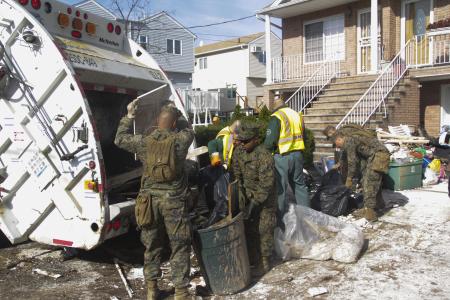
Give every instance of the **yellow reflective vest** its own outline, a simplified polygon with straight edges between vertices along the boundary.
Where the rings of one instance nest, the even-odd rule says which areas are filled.
[[[297,112],[290,108],[285,107],[278,110],[274,113],[272,115],[280,120],[281,126],[280,135],[278,143],[279,153],[282,154],[297,150],[301,150],[305,149],[303,135],[303,127],[302,114]]]
[[[234,147],[233,138],[234,140],[234,135],[231,130],[229,126],[225,127],[217,134],[216,139],[222,137],[223,147],[223,154],[224,164],[229,165],[231,162]]]

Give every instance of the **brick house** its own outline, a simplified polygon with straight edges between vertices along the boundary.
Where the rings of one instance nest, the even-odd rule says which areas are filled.
[[[266,32],[270,32],[272,18],[280,18],[282,22],[282,56],[276,58],[268,52],[266,69],[267,77],[264,100],[271,107],[276,94],[281,94],[290,106],[304,112],[306,125],[315,131],[317,138],[321,139],[320,130],[328,124],[338,125],[352,122],[377,126],[405,124],[422,126],[432,135],[438,135],[441,125],[450,125],[450,0],[333,0],[277,0],[256,13],[265,16]],[[322,150],[319,140],[319,151],[327,152],[325,146]],[[270,42],[270,35],[266,34],[266,42]]]

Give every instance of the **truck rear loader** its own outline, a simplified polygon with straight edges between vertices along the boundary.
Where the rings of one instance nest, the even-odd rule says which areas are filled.
[[[114,143],[115,134],[121,117],[125,115],[127,104],[138,96],[153,91],[141,99],[135,122],[135,131],[141,134],[148,133],[154,128],[156,116],[165,100],[172,100],[185,115],[182,102],[167,77],[151,55],[127,36],[124,23],[107,19],[57,1],[23,0],[0,0],[0,229],[14,245],[29,239],[45,244],[86,249],[92,249],[107,239],[123,234],[133,225],[134,199],[138,190],[142,167],[132,154],[118,148]]]

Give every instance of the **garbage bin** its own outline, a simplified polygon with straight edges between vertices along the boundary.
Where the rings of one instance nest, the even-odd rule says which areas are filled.
[[[400,190],[406,190],[418,188],[422,186],[422,160],[414,160],[416,161],[402,163],[392,162],[390,163],[389,172],[385,175],[383,179],[385,188],[397,191]]]
[[[214,294],[221,295],[226,295],[233,294],[245,288],[250,284],[251,278],[249,262],[246,242],[243,218],[243,214],[239,213],[237,216],[230,220],[224,220],[218,224],[197,231],[196,238],[196,250],[205,278],[206,283]]]

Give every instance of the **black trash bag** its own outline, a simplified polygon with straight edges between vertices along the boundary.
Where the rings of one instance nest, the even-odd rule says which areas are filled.
[[[321,184],[316,193],[312,199],[312,208],[316,210],[321,211],[326,214],[337,217],[338,216],[347,214],[349,211],[349,200],[352,193],[350,189],[346,187],[343,183],[342,177],[338,170],[333,169],[328,172],[324,175],[322,179]]]
[[[364,205],[363,200],[363,194],[361,193],[353,193],[349,196],[348,211],[353,211],[351,210],[363,208]]]
[[[228,215],[228,187],[230,180],[230,174],[222,167],[216,167],[208,166],[202,170],[201,175],[201,180],[204,185],[205,189],[205,196],[207,204],[211,212],[207,222],[200,227],[204,227],[204,228],[216,223]]]
[[[336,217],[347,214],[348,211],[349,197],[352,191],[343,185],[330,185],[322,188],[320,195],[320,201],[321,211],[326,214]]]

